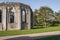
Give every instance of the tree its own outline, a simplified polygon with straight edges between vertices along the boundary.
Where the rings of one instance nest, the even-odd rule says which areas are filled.
[[[56,20],[60,22],[60,11],[55,13],[56,19]]]
[[[60,25],[60,11],[56,12],[55,13],[56,25]]]
[[[38,23],[39,19],[38,21],[38,16],[39,14],[37,9],[36,8],[33,14],[34,14],[34,25],[38,25],[39,21]]]
[[[53,13],[53,10],[51,8],[47,7],[41,7],[39,10],[40,16],[40,20],[42,20],[42,23],[45,28],[46,26],[47,28],[48,24],[51,24],[49,22],[53,16],[52,17]]]

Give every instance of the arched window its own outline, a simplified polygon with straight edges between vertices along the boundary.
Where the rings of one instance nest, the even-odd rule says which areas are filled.
[[[9,12],[10,14],[10,23],[14,23],[14,11],[13,7],[11,7]]]
[[[26,20],[26,14],[25,10],[22,10],[22,21],[25,22]]]
[[[21,29],[25,29],[26,23],[26,11],[27,10],[23,9],[21,11]]]
[[[14,16],[12,15],[10,15],[10,23],[14,23]]]
[[[2,21],[2,11],[0,9],[0,24]]]

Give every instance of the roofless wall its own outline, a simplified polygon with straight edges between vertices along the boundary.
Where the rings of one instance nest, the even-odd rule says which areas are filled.
[[[21,30],[27,29],[31,29],[33,25],[33,14],[31,9],[30,6],[29,6],[25,4],[13,2],[7,2],[5,3],[0,3],[0,30],[19,30],[23,29]]]

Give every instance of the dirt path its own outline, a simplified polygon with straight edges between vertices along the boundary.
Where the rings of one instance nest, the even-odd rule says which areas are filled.
[[[10,36],[0,37],[0,40],[33,40],[39,38],[51,36],[56,35],[60,35],[60,31],[54,31],[56,32],[51,32],[39,33],[32,34],[20,35]]]

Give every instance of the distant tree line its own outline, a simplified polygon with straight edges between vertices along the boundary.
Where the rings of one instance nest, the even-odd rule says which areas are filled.
[[[51,8],[44,6],[46,7],[42,6],[44,7],[40,7],[39,9],[35,9],[34,13],[33,11],[34,17],[34,25],[37,26],[41,26],[45,27],[52,26],[58,26],[60,23],[60,11],[56,12],[54,12]]]

